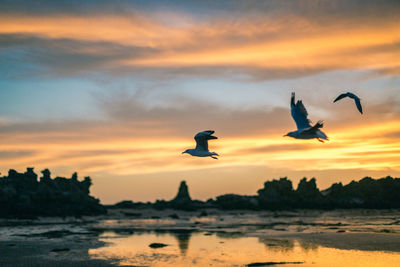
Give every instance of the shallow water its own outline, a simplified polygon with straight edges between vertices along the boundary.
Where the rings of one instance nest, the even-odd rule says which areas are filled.
[[[216,233],[186,232],[165,233],[145,232],[128,235],[122,235],[111,232],[105,232],[99,238],[109,244],[103,247],[89,250],[89,256],[98,259],[118,259],[120,265],[161,266],[244,266],[251,263],[260,262],[297,262],[297,264],[284,264],[284,266],[400,266],[400,253],[375,251],[345,250],[325,247],[296,240],[288,240],[254,237],[237,237],[226,235],[220,235]],[[166,247],[154,249],[147,246],[154,242],[168,244]]]
[[[350,210],[328,211],[311,211],[284,212],[231,212],[209,211],[206,217],[199,217],[200,212],[179,212],[179,219],[173,219],[168,216],[177,212],[175,211],[166,211],[158,218],[153,218],[144,212],[142,217],[133,219],[121,218],[105,220],[100,221],[96,226],[101,229],[136,229],[146,230],[163,229],[181,229],[204,230],[217,231],[221,229],[228,231],[243,232],[248,233],[253,232],[271,234],[277,231],[310,233],[317,232],[337,232],[338,230],[349,232],[372,232],[395,233],[400,234],[400,212],[393,210],[386,211],[374,210]]]
[[[33,242],[33,247],[46,247],[35,258],[67,259],[72,261],[76,258],[87,259],[103,259],[118,265],[149,266],[244,266],[251,263],[271,262],[288,263],[281,266],[400,266],[400,210],[348,210],[326,211],[259,212],[239,211],[223,211],[213,210],[190,212],[167,210],[160,211],[152,210],[136,210],[134,219],[125,215],[123,210],[112,210],[108,216],[77,219],[70,218],[65,220],[59,219],[42,218],[35,220],[0,220],[0,242],[3,242],[3,253],[26,248],[25,241]],[[52,248],[70,248],[69,252],[57,253],[49,252]],[[165,243],[166,247],[154,249],[148,246],[152,243]],[[317,241],[323,234],[325,239]],[[354,236],[361,237],[357,241]],[[8,246],[14,242],[14,246]]]

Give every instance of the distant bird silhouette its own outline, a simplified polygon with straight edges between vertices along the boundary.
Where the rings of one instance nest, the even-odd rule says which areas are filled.
[[[284,136],[292,137],[298,139],[310,139],[317,138],[321,142],[325,142],[322,140],[329,140],[325,133],[320,130],[320,128],[323,128],[323,121],[319,121],[313,126],[310,125],[311,121],[307,118],[308,114],[306,109],[303,104],[301,100],[299,100],[295,104],[295,94],[293,91],[291,98],[291,114],[297,126],[297,130],[288,133]]]
[[[193,156],[202,157],[207,157],[209,156],[215,159],[219,159],[218,158],[214,156],[219,156],[217,153],[213,152],[209,152],[208,145],[208,140],[217,139],[219,139],[217,137],[212,135],[215,131],[211,130],[206,130],[208,131],[204,131],[197,133],[194,137],[194,138],[196,142],[196,148],[194,149],[189,149],[185,150],[182,154],[187,153]]]
[[[354,99],[355,103],[357,107],[357,108],[362,115],[363,113],[362,108],[360,100],[360,98],[354,94],[350,92],[346,92],[348,93],[344,93],[338,96],[333,102],[336,102],[342,99],[343,98],[348,97]]]

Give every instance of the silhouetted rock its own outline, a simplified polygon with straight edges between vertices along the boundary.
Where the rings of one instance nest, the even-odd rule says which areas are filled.
[[[68,248],[55,248],[50,251],[52,252],[67,252],[71,250]]]
[[[264,266],[278,265],[293,264],[302,264],[305,262],[258,262],[254,263],[251,263],[245,266],[251,267],[262,266]]]
[[[188,187],[185,181],[182,181],[179,187],[178,192],[176,196],[172,201],[175,202],[190,202],[191,200],[191,198],[189,194]]]
[[[128,217],[131,217],[138,218],[142,216],[142,213],[137,213],[127,212],[123,212],[124,215]]]
[[[297,207],[304,208],[321,208],[322,206],[322,195],[316,185],[316,179],[314,178],[310,179],[310,181],[307,181],[307,178],[304,178],[299,181],[298,187],[296,191],[297,197],[298,198]]]
[[[125,200],[112,205],[108,205],[105,207],[110,208],[129,209],[138,209],[151,208],[152,206],[152,205],[149,201],[148,203],[138,202],[134,202],[130,200]]]
[[[170,214],[169,217],[173,219],[179,219],[180,218],[175,212],[174,214]]]
[[[37,177],[32,168],[27,168],[26,173],[19,173],[13,169],[9,170],[8,176],[5,176],[0,179],[0,210],[0,217],[7,217],[30,218],[37,216],[70,216],[93,215],[102,214],[106,212],[105,208],[99,203],[99,200],[89,195],[89,188],[91,184],[90,177],[85,177],[85,181],[78,181],[76,172],[71,179],[61,177],[57,177],[51,180],[51,174],[48,169],[42,170],[43,175],[38,183]]]
[[[245,196],[234,194],[226,194],[217,197],[215,203],[219,208],[224,209],[257,209],[258,207],[258,202],[256,197],[254,196]]]
[[[358,182],[354,181],[345,186],[341,184],[334,184],[329,189],[325,190],[326,192],[325,206],[329,208],[374,208],[378,209],[387,208],[400,208],[400,178],[393,178],[389,176],[379,179],[373,179],[369,177],[364,178]]]
[[[263,189],[258,190],[258,199],[260,207],[266,209],[284,209],[293,208],[296,202],[296,195],[294,191],[292,186],[292,182],[285,177],[278,180],[274,180],[265,182]]]
[[[153,249],[160,248],[161,248],[169,245],[161,243],[152,243],[148,246],[151,248],[155,248]]]
[[[393,178],[389,176],[381,179],[373,179],[369,177],[364,178],[358,182],[354,181],[344,186],[340,183],[334,184],[329,188],[320,192],[317,187],[315,178],[308,180],[304,178],[300,180],[296,190],[293,189],[292,182],[285,177],[278,180],[268,181],[264,183],[264,188],[258,190],[258,195],[254,196],[248,196],[233,194],[227,194],[215,197],[216,199],[209,199],[205,202],[191,199],[186,181],[182,181],[176,196],[172,201],[158,200],[153,203],[135,203],[131,201],[123,201],[110,207],[119,208],[145,208],[165,209],[194,210],[210,208],[229,209],[242,209],[255,210],[262,209],[271,210],[294,209],[300,208],[311,209],[357,208],[372,208],[377,209],[400,208],[400,178]],[[3,194],[8,198],[12,198],[16,196],[19,187],[8,187],[3,190]],[[8,175],[13,177],[17,180],[21,180],[20,175],[11,169]],[[43,183],[42,194],[46,194],[49,184]],[[206,215],[203,212],[201,216]]]
[[[197,217],[201,218],[202,217],[207,217],[208,215],[209,214],[205,211],[201,211],[201,212]]]
[[[168,207],[176,209],[188,210],[192,210],[196,209],[195,204],[192,200],[189,194],[188,187],[185,181],[182,181],[180,184],[177,195],[174,199],[167,203],[166,202],[167,206]]]

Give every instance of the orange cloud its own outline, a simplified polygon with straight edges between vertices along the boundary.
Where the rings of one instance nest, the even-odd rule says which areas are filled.
[[[392,137],[389,143],[385,137],[396,132],[400,127],[400,122],[395,120],[355,127],[349,126],[330,129],[328,133],[330,141],[324,144],[311,140],[301,141],[283,137],[280,128],[263,135],[227,136],[210,143],[210,149],[218,152],[222,156],[219,161],[207,160],[184,156],[179,153],[185,149],[194,146],[194,142],[190,134],[185,138],[174,134],[172,129],[164,129],[169,135],[156,134],[152,136],[124,134],[131,125],[113,123],[113,131],[103,135],[94,134],[101,132],[106,133],[101,129],[109,129],[110,125],[105,124],[102,128],[89,126],[80,130],[80,134],[76,135],[74,131],[65,131],[61,134],[57,132],[37,133],[30,133],[27,139],[27,134],[14,132],[2,133],[2,140],[7,140],[0,145],[1,151],[8,151],[11,155],[0,166],[3,170],[11,166],[23,167],[28,165],[48,167],[71,166],[87,173],[106,172],[123,175],[132,174],[166,172],[180,170],[189,170],[207,168],[211,166],[225,167],[239,165],[264,165],[285,168],[289,170],[322,170],[327,168],[346,169],[361,168],[375,170],[389,168],[400,171],[400,162],[397,156],[400,145],[400,137]],[[20,154],[21,150],[30,152]]]
[[[131,16],[121,15],[106,15],[90,16],[64,15],[54,16],[0,15],[0,34],[34,36],[42,38],[44,43],[48,40],[72,40],[85,43],[75,49],[52,44],[52,49],[67,49],[69,53],[102,57],[105,61],[102,67],[106,69],[127,68],[162,68],[169,69],[189,67],[203,67],[238,68],[242,71],[252,72],[258,69],[287,71],[300,70],[318,71],[341,69],[375,69],[384,74],[391,73],[400,67],[400,31],[397,20],[391,18],[385,21],[375,19],[356,21],[346,18],[342,21],[335,21],[333,17],[329,17],[327,25],[321,25],[310,19],[289,14],[278,17],[241,17],[234,21],[224,18],[201,22],[193,22],[182,25],[167,25],[161,22],[151,14],[145,15],[131,14]],[[124,55],[114,56],[117,48],[110,45],[93,45],[100,42],[126,46],[123,51]],[[136,53],[137,47],[152,49],[146,52]]]

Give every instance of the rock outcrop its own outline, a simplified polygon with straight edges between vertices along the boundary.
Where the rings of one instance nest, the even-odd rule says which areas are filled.
[[[188,187],[186,183],[186,181],[182,181],[180,184],[177,195],[176,196],[171,202],[180,203],[189,202],[193,201],[192,200],[189,194]]]
[[[104,214],[107,210],[100,204],[99,200],[89,195],[89,189],[92,183],[90,177],[85,177],[83,181],[78,181],[77,173],[74,173],[71,178],[56,177],[52,180],[50,171],[46,169],[42,171],[42,176],[39,182],[37,175],[32,168],[27,168],[26,173],[19,173],[13,169],[9,170],[8,175],[0,178],[0,217],[6,217],[29,218],[37,216],[75,216]]]

